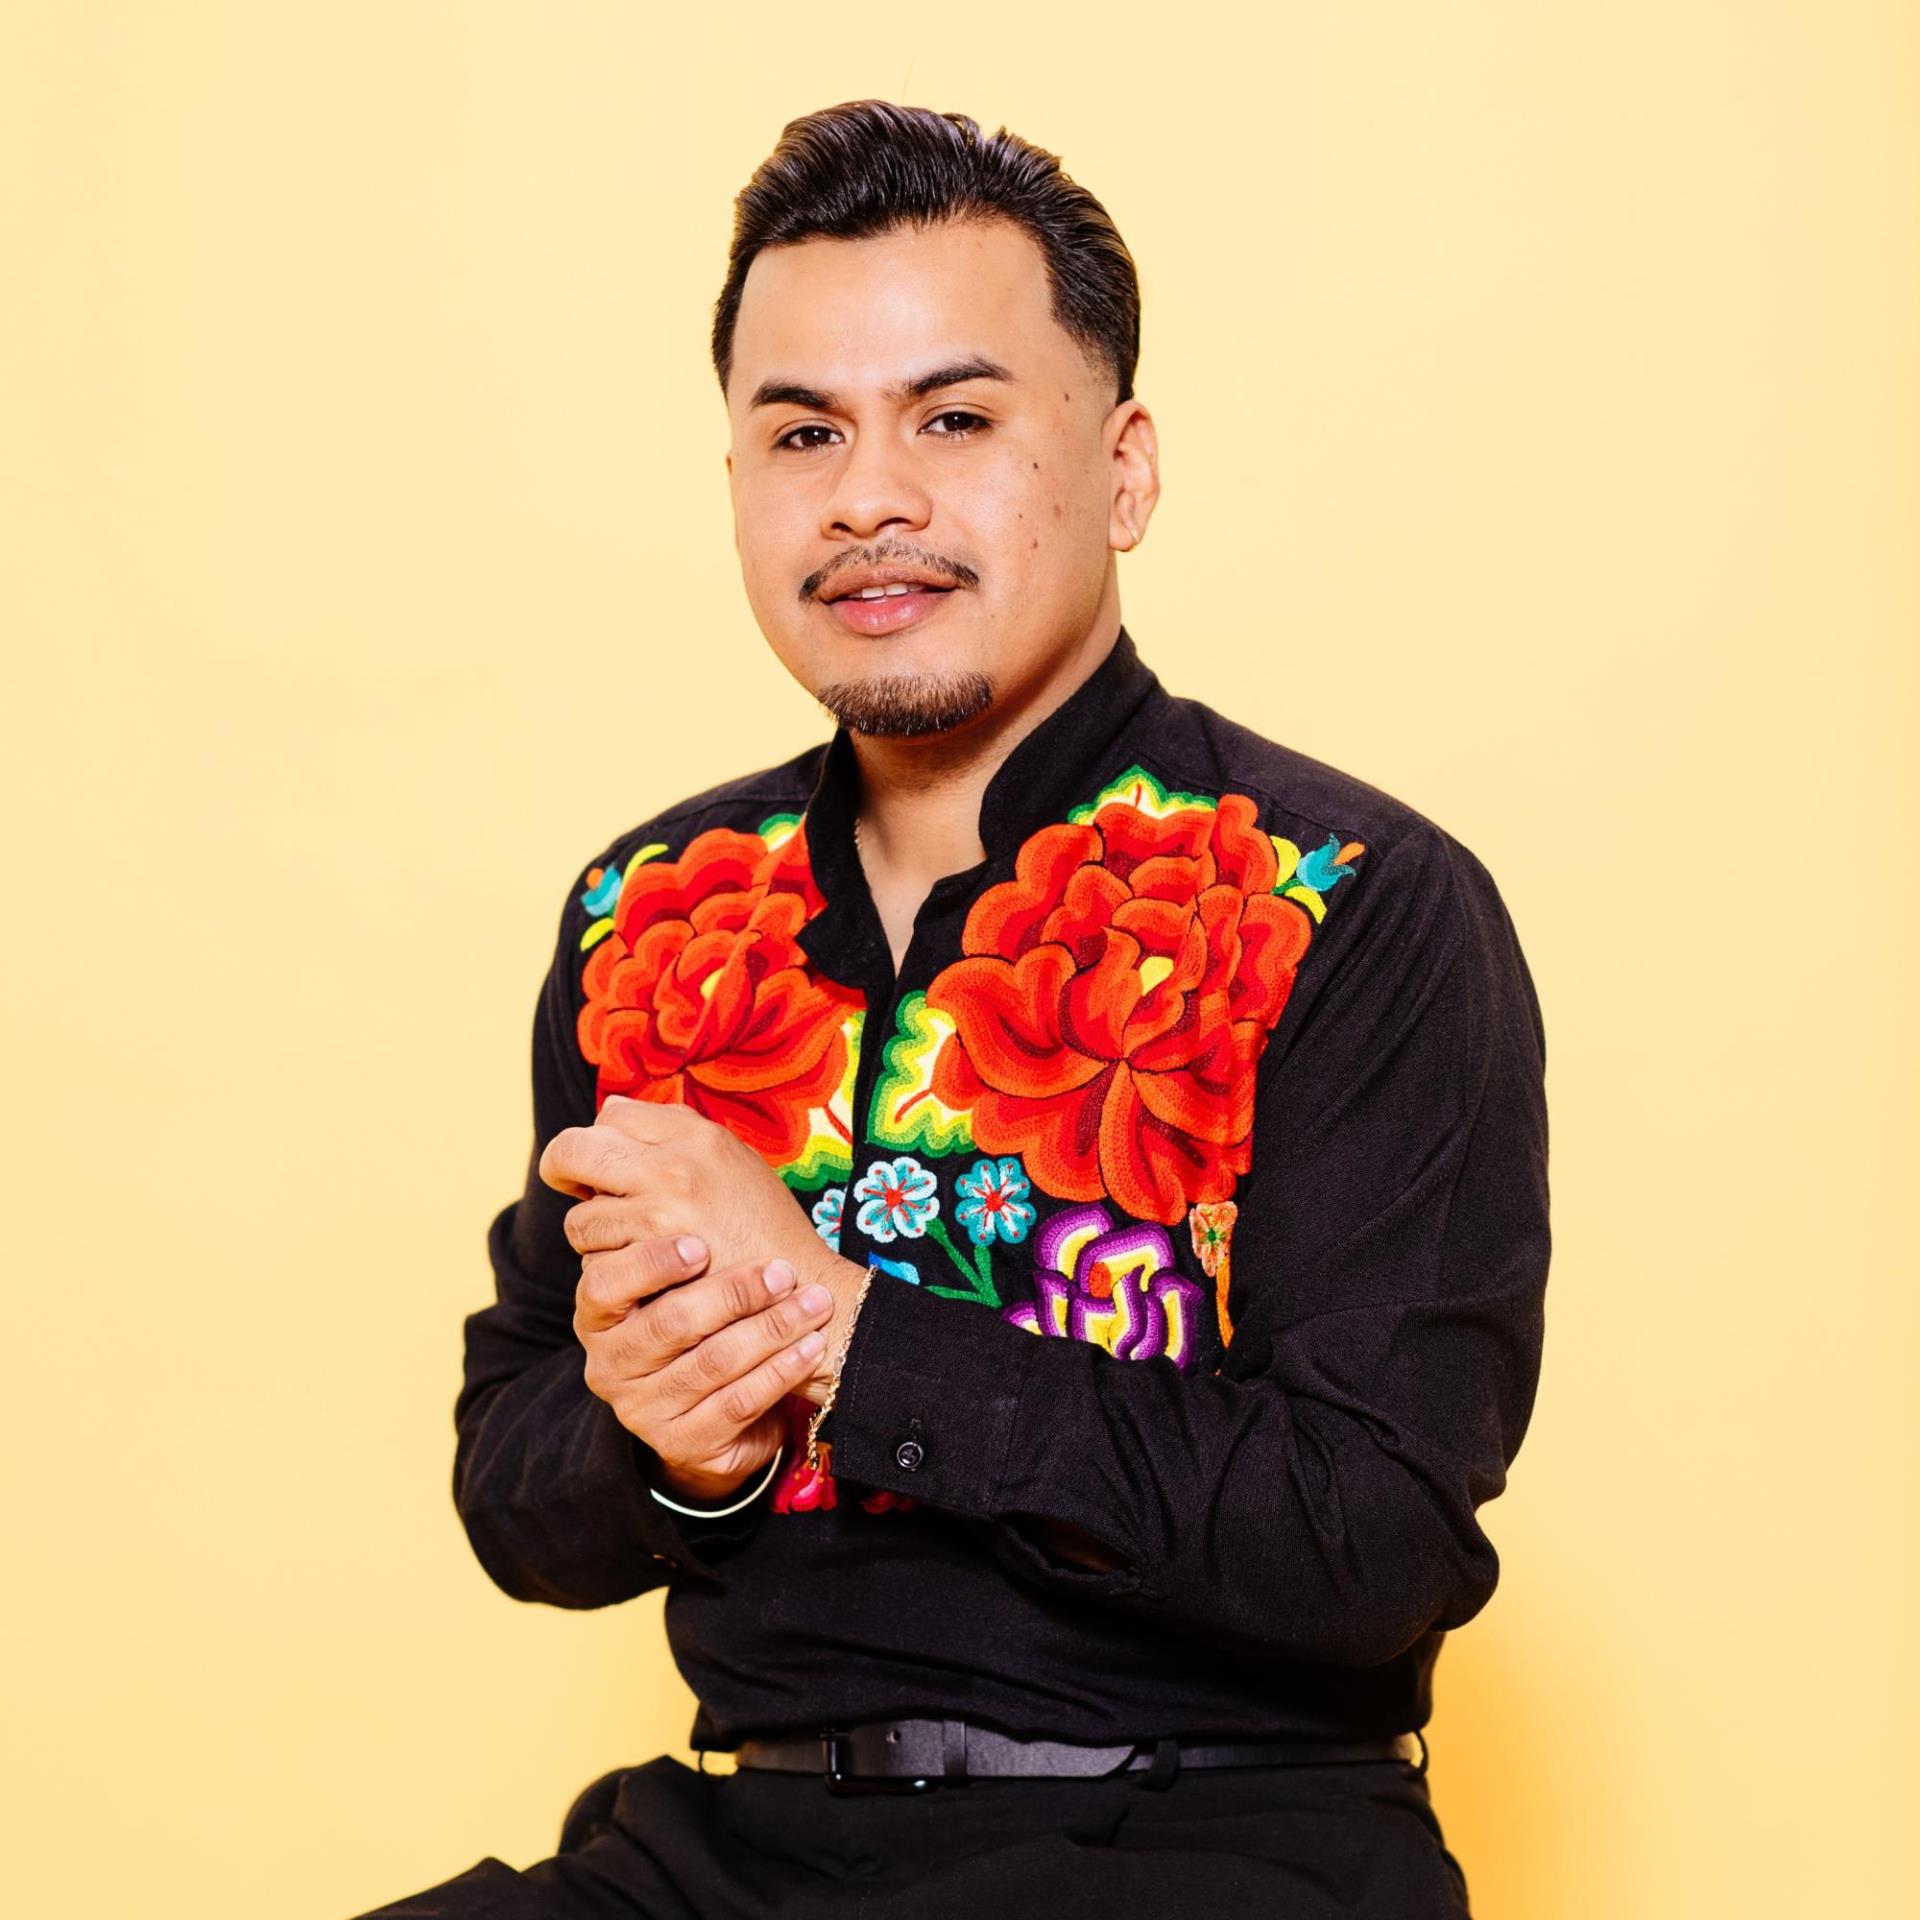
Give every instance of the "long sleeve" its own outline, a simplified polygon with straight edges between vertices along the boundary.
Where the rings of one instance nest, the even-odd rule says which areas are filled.
[[[1429,1630],[1464,1624],[1493,1592],[1498,1562],[1475,1511],[1501,1489],[1530,1417],[1538,1373],[1549,1249],[1544,1025],[1510,918],[1485,867],[1461,843],[1426,823],[1382,851],[1319,932],[1257,1069],[1253,1161],[1237,1187],[1230,1253],[1232,1335],[1218,1372],[1183,1371],[1170,1356],[1122,1360],[1090,1341],[1033,1333],[971,1303],[877,1278],[858,1317],[828,1429],[837,1476],[910,1496],[981,1526],[986,1546],[1014,1577],[1249,1654],[1370,1667],[1395,1658]],[[1100,1544],[1110,1570],[1067,1562],[1043,1544],[1055,1528]]]
[[[487,1238],[496,1298],[464,1322],[464,1379],[455,1404],[454,1500],[475,1555],[493,1582],[515,1599],[588,1609],[627,1600],[683,1574],[711,1575],[718,1556],[750,1534],[767,1502],[711,1519],[678,1514],[651,1496],[656,1456],[585,1383],[585,1354],[571,1325],[581,1260],[564,1235],[564,1216],[574,1202],[540,1180],[537,1163],[552,1137],[567,1126],[592,1124],[596,1110],[593,1074],[577,1043],[581,931],[591,918],[580,905],[584,874],[567,897],[551,966],[539,991],[532,1036],[533,1141],[523,1193],[493,1217]]]

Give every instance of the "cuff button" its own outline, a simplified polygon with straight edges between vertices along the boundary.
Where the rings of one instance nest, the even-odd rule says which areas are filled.
[[[924,1457],[924,1448],[917,1439],[907,1439],[899,1444],[894,1455],[897,1466],[905,1470],[916,1470],[921,1464]]]

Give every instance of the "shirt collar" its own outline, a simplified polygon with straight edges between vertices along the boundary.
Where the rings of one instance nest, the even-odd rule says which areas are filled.
[[[1072,806],[1091,798],[1133,722],[1161,683],[1123,624],[1111,648],[1087,678],[1013,746],[983,790],[977,826],[988,864],[1010,857],[1034,831],[1064,817]],[[803,943],[816,959],[847,941],[864,948],[882,940],[852,836],[861,798],[858,762],[848,730],[840,725],[826,746],[805,813],[808,861],[826,905],[803,932]],[[978,866],[935,882],[935,893],[972,886],[983,870]]]

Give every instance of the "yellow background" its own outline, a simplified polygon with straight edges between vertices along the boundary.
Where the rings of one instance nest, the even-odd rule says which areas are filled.
[[[585,4],[10,3],[0,30],[0,446],[9,816],[6,1478],[8,1895],[19,1913],[340,1917],[497,1855],[523,1865],[552,1851],[570,1797],[599,1771],[684,1747],[694,1705],[665,1656],[658,1596],[586,1616],[509,1602],[470,1558],[448,1492],[462,1315],[490,1296],[482,1235],[524,1171],[528,1019],[563,895],[580,861],[659,805],[827,735],[750,623],[733,556],[707,336],[735,192],[792,115],[863,94],[963,110],[1049,145],[1107,204],[1138,258],[1165,496],[1142,550],[1121,563],[1125,618],[1162,679],[1420,806],[1488,861],[1520,928],[1548,1022],[1556,1244],[1541,1398],[1507,1494],[1486,1513],[1505,1576],[1439,1664],[1432,1787],[1482,1920],[1911,1912],[1913,911],[1917,229],[1915,13],[1856,0],[1054,9],[989,4],[931,14]]]

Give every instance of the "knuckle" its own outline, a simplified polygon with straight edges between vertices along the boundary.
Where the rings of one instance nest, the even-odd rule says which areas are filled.
[[[646,1317],[649,1336],[669,1350],[686,1346],[692,1341],[695,1331],[688,1307],[672,1293],[655,1300],[649,1307]]]
[[[595,1201],[580,1201],[570,1208],[564,1218],[564,1228],[568,1241],[575,1251],[583,1254],[604,1249],[609,1245],[604,1209]]]

